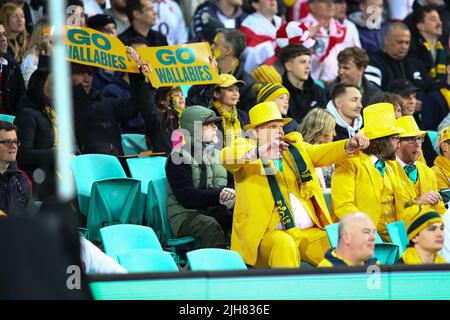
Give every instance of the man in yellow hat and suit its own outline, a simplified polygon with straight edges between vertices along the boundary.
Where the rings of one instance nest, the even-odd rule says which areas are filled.
[[[439,190],[446,189],[450,188],[450,126],[445,128],[440,132],[439,137],[439,145],[441,154],[434,161],[434,165],[432,168],[436,176],[437,180],[437,189]]]
[[[409,242],[410,240],[409,246],[403,254],[401,259],[404,264],[444,264],[447,262],[439,255],[438,251],[442,249],[444,245],[444,225],[443,220],[440,214],[429,207],[425,205],[419,205],[415,203],[408,203],[402,219],[404,220]]]
[[[289,122],[290,118],[283,118],[275,102],[263,102],[253,107],[249,112],[250,124],[245,127],[246,133],[251,133],[254,139],[236,138],[234,145],[223,149],[221,155],[222,164],[235,176],[236,202],[233,218],[233,226],[231,242],[231,249],[240,253],[246,264],[261,267],[279,268],[284,267],[299,267],[301,259],[317,266],[330,246],[323,227],[332,223],[314,167],[326,166],[344,160],[357,153],[359,148],[368,147],[368,141],[363,135],[358,134],[350,140],[346,140],[320,145],[311,145],[304,143],[300,132],[294,132],[284,135],[283,126]]]
[[[334,221],[340,220],[347,214],[357,212],[363,212],[369,215],[378,232],[383,239],[388,239],[386,224],[398,220],[403,209],[403,203],[409,199],[400,187],[400,181],[391,168],[386,165],[386,161],[395,160],[399,137],[399,130],[396,124],[394,108],[391,103],[378,103],[366,107],[363,111],[365,126],[363,130],[364,134],[370,141],[369,147],[363,151],[360,157],[352,158],[336,164],[331,182],[332,208]]]
[[[431,168],[419,161],[417,161],[421,153],[422,144],[426,131],[420,130],[413,116],[403,116],[396,120],[397,126],[403,130],[400,133],[400,141],[396,153],[396,160],[388,163],[394,170],[401,181],[401,189],[406,190],[409,199],[417,201],[419,204],[430,205],[432,209],[438,212],[442,215],[446,210],[441,196],[438,192],[436,176]]]

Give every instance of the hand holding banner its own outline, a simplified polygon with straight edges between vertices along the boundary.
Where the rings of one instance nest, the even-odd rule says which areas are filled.
[[[151,71],[148,75],[153,87],[191,85],[218,83],[219,81],[217,71],[211,64],[210,59],[212,56],[208,43],[193,43],[191,44],[155,47],[142,47],[137,49],[142,59],[149,62],[151,67]]]

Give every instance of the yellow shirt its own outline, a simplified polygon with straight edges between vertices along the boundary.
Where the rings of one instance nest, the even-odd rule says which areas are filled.
[[[418,161],[415,163],[417,167],[418,173],[418,178],[415,184],[410,180],[404,171],[402,165],[397,159],[393,161],[388,161],[387,164],[394,170],[401,181],[401,188],[405,190],[408,194],[410,199],[413,200],[422,195],[430,191],[438,192],[437,181],[436,176],[433,170],[424,164]],[[437,205],[430,206],[431,208],[442,215],[447,211],[443,202],[439,201]]]
[[[377,169],[376,169],[369,155],[363,153],[358,157],[352,158],[336,164],[331,183],[332,207],[333,217],[334,221],[338,221],[344,217],[347,213],[364,212],[370,216],[380,235],[387,240],[386,224],[400,219],[404,203],[410,199],[401,187],[401,182],[393,170],[386,164],[386,169],[383,177]]]
[[[411,247],[410,247],[406,249],[402,256],[402,260],[404,264],[424,264],[421,260],[421,259],[415,248]],[[446,262],[436,251],[433,263],[434,264],[446,264]]]
[[[445,157],[441,155],[440,155],[435,159],[434,164],[432,168],[436,176],[437,182],[437,189],[440,190],[450,188],[450,160],[449,160]]]

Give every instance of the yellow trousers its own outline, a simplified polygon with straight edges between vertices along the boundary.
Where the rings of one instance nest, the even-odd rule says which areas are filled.
[[[318,265],[323,258],[326,252],[330,247],[328,239],[325,231],[318,228],[310,228],[301,231],[301,238],[296,240],[284,230],[276,230],[266,233],[261,242],[259,247],[256,267],[285,268],[298,268],[302,260],[314,265]]]

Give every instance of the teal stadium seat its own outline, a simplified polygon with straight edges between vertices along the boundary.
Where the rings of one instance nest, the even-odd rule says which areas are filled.
[[[167,191],[166,187],[167,179],[164,177],[149,181],[147,203],[148,210],[154,225],[155,231],[164,246],[169,248],[177,257],[177,263],[182,263],[184,262],[181,256],[181,250],[192,250],[195,245],[195,238],[190,236],[186,237],[177,238],[173,236],[169,223],[167,215]]]
[[[107,179],[94,182],[92,188],[89,204],[87,219],[88,239],[92,241],[100,241],[99,229],[105,226],[116,224],[142,224],[144,213],[140,202],[141,196],[140,189],[141,181],[128,178],[119,178],[117,179]]]
[[[130,158],[126,159],[127,164],[129,168],[130,172],[132,178],[137,179],[141,181],[141,199],[142,207],[145,211],[143,224],[151,227],[155,227],[155,223],[153,219],[152,213],[155,209],[150,206],[156,202],[154,201],[148,201],[148,188],[149,182],[155,179],[160,178],[164,178],[166,175],[165,170],[165,166],[166,158],[164,157],[154,156],[156,157],[142,157]]]
[[[192,271],[213,271],[236,270],[248,270],[241,256],[235,251],[223,249],[206,248],[208,249],[198,249],[187,253],[187,258],[189,266]]]
[[[143,134],[122,134],[121,136],[121,140],[122,146],[124,153],[124,155],[134,155],[144,151],[148,151],[150,149],[147,147],[146,136]]]
[[[338,237],[339,239],[338,229],[339,223],[336,223],[325,226],[325,230],[327,234],[330,245],[332,248],[336,248],[338,244]],[[383,241],[379,235],[377,231],[375,234],[376,239],[375,243],[383,243]]]
[[[100,229],[100,233],[104,248],[105,253],[118,261],[118,255],[126,253],[138,249],[150,249],[163,251],[162,247],[155,233],[152,228],[144,226],[128,224],[122,224],[118,225],[114,225],[105,227]]]
[[[129,273],[146,272],[175,272],[179,271],[178,267],[170,253],[165,251],[150,249],[135,249],[122,254],[118,254],[118,261]]]
[[[0,114],[0,120],[3,121],[7,122],[14,123],[15,117],[16,116],[5,114]]]
[[[379,260],[380,264],[392,265],[393,264],[398,260],[398,256],[399,246],[395,244],[391,243],[377,243],[375,244],[375,248],[374,257],[375,257]]]
[[[157,156],[153,156],[149,157],[147,156],[142,157],[130,158],[126,159],[130,172],[132,178],[140,180],[142,183],[141,187],[144,194],[148,194],[147,193],[148,182],[155,179],[160,178],[166,177],[165,169],[166,157]]]
[[[119,161],[115,156],[100,154],[85,154],[74,157],[72,161],[72,169],[74,176],[77,192],[79,208],[84,215],[88,214],[89,201],[91,193],[92,186],[94,182],[111,178],[126,178],[126,175]]]
[[[407,236],[406,227],[404,221],[396,221],[396,222],[388,224],[387,225],[387,230],[392,243],[393,243],[399,246],[398,253],[398,258],[400,259],[403,253],[406,249],[408,245],[409,241]]]

